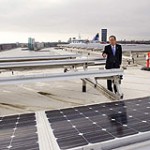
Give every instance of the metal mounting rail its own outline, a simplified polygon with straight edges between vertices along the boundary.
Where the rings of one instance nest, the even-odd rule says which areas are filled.
[[[67,59],[72,58],[70,59],[78,57],[81,55],[73,54],[68,55],[70,54],[67,55],[52,55],[46,56],[48,55],[40,56],[30,56],[16,57],[2,57],[0,58],[0,62],[17,62],[30,61],[45,60],[56,60]]]
[[[115,78],[113,77],[123,75],[123,70],[119,69],[111,69],[109,70],[91,70],[83,71],[73,72],[61,73],[55,74],[57,73],[49,74],[41,74],[33,75],[19,76],[3,77],[0,78],[0,83],[1,85],[10,84],[26,83],[37,82],[53,81],[62,80],[68,80],[77,79],[94,78],[104,78],[102,79]]]
[[[107,60],[101,59],[78,59],[72,60],[68,59],[70,60],[55,60],[51,61],[53,60],[45,61],[34,61],[30,62],[32,61],[22,62],[10,62],[0,63],[0,69],[13,69],[17,70],[21,68],[21,69],[24,68],[24,69],[27,68],[45,67],[57,67],[68,66],[72,66],[76,65],[83,66],[84,64],[91,65],[105,65],[106,61]]]
[[[83,79],[84,81],[93,87],[101,93],[111,100],[118,100],[121,98],[119,96],[110,91],[100,84],[98,82],[97,86],[91,79]]]

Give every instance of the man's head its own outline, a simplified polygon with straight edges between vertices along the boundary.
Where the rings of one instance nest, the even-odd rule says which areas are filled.
[[[109,37],[109,43],[112,45],[116,45],[117,41],[116,40],[116,36],[112,35]]]

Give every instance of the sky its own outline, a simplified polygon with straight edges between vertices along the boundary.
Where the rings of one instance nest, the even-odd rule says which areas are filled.
[[[92,0],[0,0],[0,43],[17,42],[27,42],[28,37],[34,37],[38,41],[46,41],[44,42],[53,41],[59,41],[57,40],[67,41],[71,37],[76,37],[80,34],[82,39],[92,39],[96,33],[100,32],[102,28],[108,28],[108,35],[116,35],[118,40],[150,40],[150,0]]]

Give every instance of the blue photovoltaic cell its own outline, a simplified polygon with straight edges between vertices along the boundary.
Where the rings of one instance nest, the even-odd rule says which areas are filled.
[[[10,116],[1,117],[0,120],[0,150],[35,150],[39,150],[38,139],[37,135],[36,120],[34,112],[33,114],[24,114],[20,115]]]
[[[145,132],[150,131],[150,97],[142,98],[132,100],[120,101],[109,103],[98,104],[80,107],[66,109],[51,111],[46,112],[50,125],[53,130],[54,136],[56,137],[58,145],[60,146],[60,149],[68,149],[86,145],[90,143],[94,144],[95,143],[112,140],[116,138],[120,138],[138,134],[140,132]]]

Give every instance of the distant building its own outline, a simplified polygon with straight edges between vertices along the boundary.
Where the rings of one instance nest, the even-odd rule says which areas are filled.
[[[19,46],[15,43],[8,43],[6,44],[0,44],[0,51],[13,49],[18,47]]]
[[[68,43],[71,43],[72,42],[72,38],[71,37],[68,39]]]
[[[35,39],[33,38],[28,38],[28,46],[29,50],[34,50],[35,44]]]
[[[43,42],[36,42],[35,39],[30,37],[29,39],[28,37],[28,46],[29,50],[39,50],[44,48],[45,47],[45,43]]]
[[[45,46],[44,42],[35,42],[34,48],[35,52],[37,50],[39,50],[45,47]]]
[[[107,29],[102,29],[101,32],[101,41],[103,42],[107,42]]]
[[[70,42],[73,43],[87,43],[87,40],[86,40],[82,39],[84,40],[80,39],[82,40],[74,39]]]
[[[81,39],[81,36],[79,35],[78,39],[76,38],[77,37],[69,38],[68,43],[88,43],[88,40],[86,39]]]

